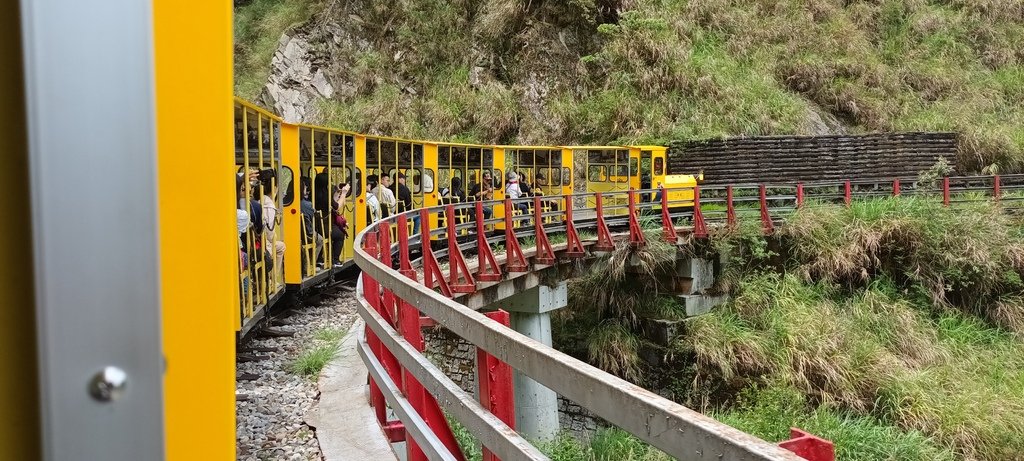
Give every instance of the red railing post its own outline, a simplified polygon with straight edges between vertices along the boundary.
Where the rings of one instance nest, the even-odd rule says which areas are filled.
[[[596,201],[597,242],[594,247],[594,250],[599,251],[611,251],[615,249],[615,246],[611,236],[610,231],[604,218],[603,207],[603,195],[600,191],[595,193]]]
[[[950,184],[949,177],[944,177],[942,184],[943,206],[950,206]]]
[[[425,349],[420,325],[420,314],[417,309],[404,300],[399,299],[398,322],[398,329],[401,335],[417,350],[421,352]],[[416,412],[422,416],[424,412],[424,389],[412,373],[407,369],[403,371],[402,391]],[[427,460],[426,456],[412,437],[406,437],[406,455],[408,460],[422,461]],[[415,271],[410,275],[406,276],[416,281]]]
[[[668,192],[663,185],[659,185],[661,208],[663,231],[663,239],[668,242],[675,244],[678,240],[678,236],[669,210],[668,201]]]
[[[835,456],[834,444],[831,441],[825,440],[797,428],[791,428],[791,438],[778,444],[782,448],[788,450],[809,461],[835,461]]]
[[[564,195],[565,209],[566,241],[566,248],[563,255],[567,257],[576,258],[585,256],[585,250],[574,224],[573,215],[573,207],[570,195]]]
[[[447,228],[447,233],[449,250],[448,254],[449,268],[449,285],[453,292],[460,293],[473,293],[476,289],[475,281],[469,270],[457,241],[457,235],[456,226],[450,224]],[[454,205],[450,204],[445,207],[446,219],[449,223],[455,223],[454,214]]]
[[[760,209],[763,230],[766,235],[773,234],[774,228],[771,216],[768,208],[767,201],[766,186],[762,183],[759,187]]]
[[[851,205],[852,201],[852,195],[851,180],[844,180],[844,204],[847,208]]]
[[[798,182],[796,186],[796,208],[800,208],[803,206],[804,198],[804,186],[802,182]]]
[[[727,226],[731,229],[735,228],[737,224],[736,214],[735,211],[733,197],[733,187],[729,184],[726,189],[727,193]]]
[[[475,205],[478,257],[478,269],[476,275],[477,280],[494,282],[501,280],[502,274],[486,236],[484,222],[483,205],[482,201],[476,201]]]
[[[386,424],[386,409],[383,394],[376,382],[370,379],[370,401],[379,424],[383,428]],[[379,310],[380,299],[379,294],[379,286],[376,281],[363,271],[362,276],[363,295],[369,305],[375,310]],[[366,326],[364,331],[369,348],[376,358],[380,361],[382,344],[370,327]],[[363,243],[363,247],[370,257],[378,258],[379,254],[376,241],[377,233],[372,231],[365,234]]]
[[[421,209],[421,251],[423,259],[424,285],[431,289],[439,288],[441,293],[448,297],[452,297],[452,290],[443,276],[439,265],[431,247],[430,232],[430,227],[428,217],[428,213],[426,209]]]
[[[1000,175],[994,175],[993,180],[993,195],[994,201],[999,202],[1001,198],[1001,180]]]
[[[629,217],[630,239],[631,244],[636,247],[645,245],[646,241],[641,227],[638,220],[636,207],[635,190],[631,188],[628,192],[628,207]]]
[[[555,256],[543,225],[543,212],[541,208],[541,198],[538,196],[534,196],[534,219],[536,250],[534,259],[537,264],[551,265],[555,263]]]
[[[517,237],[513,228],[513,221],[512,217],[513,209],[512,202],[507,197],[504,201],[504,206],[506,261],[506,272],[527,272],[529,269]]]
[[[694,236],[697,238],[706,238],[708,235],[708,231],[702,212],[700,202],[700,186],[697,184],[694,185],[694,207],[693,211],[694,215]]]
[[[484,350],[478,347],[477,351],[478,381],[479,396],[482,406],[511,428],[515,430],[515,416],[512,368]],[[509,328],[510,322],[509,312],[501,310],[484,314],[484,315]],[[498,461],[500,460],[484,446],[483,455],[483,461]]]
[[[407,221],[405,214],[401,214],[397,218],[398,225],[397,232],[399,247],[399,273],[417,281],[416,271],[412,269],[410,256],[409,239]]]
[[[901,194],[901,186],[900,179],[898,178],[894,178],[893,183],[893,189],[892,194],[894,197],[902,195]]]

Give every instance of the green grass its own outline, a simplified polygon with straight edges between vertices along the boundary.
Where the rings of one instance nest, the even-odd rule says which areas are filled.
[[[335,343],[327,343],[318,345],[303,351],[291,365],[292,372],[302,376],[311,377],[316,377],[328,363],[336,357],[339,351],[339,345]]]
[[[315,0],[252,0],[249,4],[235,8],[234,21],[235,67],[235,95],[252,100],[258,97],[269,75],[271,59],[277,48],[281,35],[291,27],[307,21],[312,15],[317,6]]]
[[[954,453],[918,431],[907,431],[893,425],[884,423],[872,417],[850,414],[825,405],[814,408],[807,404],[805,395],[794,389],[783,386],[772,386],[763,388],[749,388],[742,393],[739,403],[728,410],[716,413],[712,416],[722,422],[771,442],[778,442],[789,439],[789,427],[796,427],[833,442],[835,446],[838,460],[907,460],[936,461],[957,459]]]
[[[290,370],[297,375],[316,378],[324,367],[334,359],[340,350],[340,344],[347,334],[345,331],[332,328],[322,328],[313,333],[313,339],[290,365]]]

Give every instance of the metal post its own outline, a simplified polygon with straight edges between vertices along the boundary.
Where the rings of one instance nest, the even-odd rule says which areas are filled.
[[[898,178],[894,178],[893,183],[893,191],[892,193],[894,197],[902,195],[901,194],[901,186],[900,179]]]
[[[636,208],[635,190],[631,188],[628,192],[628,205],[629,217],[630,239],[631,244],[636,247],[645,245],[646,241],[642,229],[639,224]]]
[[[417,280],[416,273],[411,265],[407,219],[403,213],[397,217],[398,225],[399,257],[400,259],[399,272],[413,280]]]
[[[514,400],[513,375],[512,368],[481,348],[477,348],[477,369],[479,396],[482,406],[500,419],[512,429],[516,428]],[[510,317],[508,312],[501,310],[484,314],[488,317],[507,327],[510,327]],[[483,461],[501,461],[484,446],[483,455]]]
[[[513,227],[512,211],[513,209],[510,199],[506,198],[504,201],[505,215],[505,235],[506,257],[506,272],[528,272],[528,266],[523,254]]]
[[[734,206],[733,195],[733,186],[729,185],[726,190],[727,190],[727,226],[730,228],[736,228],[737,220]]]
[[[663,185],[659,185],[663,231],[663,239],[668,242],[675,244],[678,240],[678,236],[669,210],[668,203],[667,191]]]
[[[484,222],[483,205],[482,201],[476,201],[475,206],[478,260],[478,269],[476,275],[476,280],[493,282],[501,280],[502,274],[489,244],[485,230]]]
[[[448,225],[447,230],[448,243],[449,277],[448,282],[452,291],[458,293],[473,293],[476,289],[475,280],[469,271],[462,253],[458,245],[456,229],[456,225]],[[454,223],[454,206],[450,204],[445,207],[446,219],[449,223]]]
[[[1001,180],[1000,175],[994,175],[993,180],[993,197],[996,202],[999,202],[1001,198]]]
[[[601,251],[611,251],[615,249],[614,243],[611,237],[610,231],[604,218],[603,201],[603,195],[600,191],[595,193],[596,201],[597,242],[594,246],[594,250]]]
[[[424,273],[424,285],[430,289],[439,288],[444,295],[448,297],[452,297],[452,290],[443,276],[439,265],[430,245],[430,226],[427,209],[420,209],[421,223],[421,252],[423,260],[422,264]],[[371,237],[372,233],[367,233],[367,237]]]
[[[950,184],[949,177],[944,177],[942,182],[943,206],[950,206]]]
[[[796,207],[800,209],[803,205],[804,199],[804,186],[802,182],[798,182],[796,186]]]
[[[762,183],[759,187],[760,208],[763,230],[766,235],[770,234],[774,231],[774,227],[767,203],[766,186]]]
[[[852,191],[851,184],[850,180],[844,180],[844,203],[846,207],[850,207],[852,200]]]
[[[536,251],[534,259],[537,264],[550,265],[555,263],[555,257],[544,228],[542,219],[543,213],[541,209],[541,200],[539,196],[534,196],[534,213],[535,233]]]
[[[565,213],[566,235],[567,239],[565,251],[562,253],[565,257],[576,258],[585,256],[585,250],[574,224],[573,215],[573,208],[570,195],[564,195],[565,208]]]
[[[707,238],[708,232],[706,224],[701,210],[700,199],[700,186],[695,183],[694,190],[694,236],[697,238]]]

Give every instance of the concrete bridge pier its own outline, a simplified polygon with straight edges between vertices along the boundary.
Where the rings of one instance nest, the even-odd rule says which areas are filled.
[[[553,287],[542,285],[525,290],[497,303],[493,307],[503,309],[510,312],[512,329],[548,346],[552,346],[552,336],[550,312],[565,307],[567,303],[567,282],[561,282]],[[515,370],[514,379],[516,423],[517,431],[528,439],[538,441],[549,441],[554,439],[560,429],[558,415],[557,393]]]

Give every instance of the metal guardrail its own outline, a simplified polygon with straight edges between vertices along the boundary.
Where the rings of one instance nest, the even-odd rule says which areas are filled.
[[[482,405],[455,384],[422,355],[421,316],[425,316],[474,345],[502,366],[509,366],[677,459],[740,459],[793,460],[802,459],[786,449],[730,427],[533,340],[451,298],[475,290],[477,281],[493,281],[584,255],[586,246],[592,251],[607,251],[614,247],[610,225],[628,230],[630,245],[644,245],[646,237],[640,223],[642,213],[660,220],[663,238],[676,242],[680,233],[689,232],[696,238],[707,237],[709,224],[735,225],[744,212],[756,214],[766,232],[771,232],[784,216],[799,208],[831,202],[849,205],[855,199],[895,195],[915,195],[933,198],[949,205],[987,200],[1013,202],[1024,199],[1024,175],[942,178],[929,185],[905,177],[890,181],[841,181],[779,185],[748,185],[649,190],[455,204],[408,212],[374,223],[356,237],[355,263],[363,270],[359,287],[359,314],[368,325],[360,341],[360,353],[371,372],[371,394],[381,426],[391,435],[404,427],[411,459],[462,459],[441,408],[473,434],[489,452],[503,460],[543,460],[548,458],[513,429],[514,417],[493,415],[495,399],[511,406],[511,396],[481,392]],[[441,212],[452,225],[410,236],[407,221],[415,214],[422,217]],[[475,233],[479,265],[468,266],[461,250]],[[492,246],[503,241],[486,233],[504,230],[506,259],[498,266]],[[532,237],[536,243],[533,266],[522,255],[519,238]],[[573,197],[594,197],[596,209],[575,208]],[[556,255],[547,235],[556,231],[567,238]],[[410,256],[410,242],[418,245],[422,256],[415,268]],[[447,251],[431,249],[431,239],[448,239]],[[387,422],[383,406],[386,400],[400,421]],[[597,237],[580,241],[579,230],[592,229]],[[448,261],[447,276],[443,275],[438,256]],[[692,199],[668,199],[677,191]],[[607,199],[627,205],[603,206]],[[481,370],[481,381],[495,370]],[[494,216],[485,219],[484,208],[490,208]],[[654,197],[640,204],[638,197]]]

